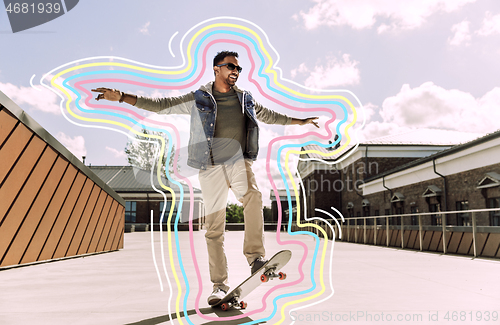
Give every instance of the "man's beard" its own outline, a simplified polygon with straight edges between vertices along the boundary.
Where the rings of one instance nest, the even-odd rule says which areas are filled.
[[[237,76],[236,79],[231,78],[231,76],[228,76],[227,81],[228,84],[231,85],[235,85],[235,84],[237,80]]]

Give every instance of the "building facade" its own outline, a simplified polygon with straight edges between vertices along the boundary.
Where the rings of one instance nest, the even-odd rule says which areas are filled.
[[[314,209],[318,208],[331,211],[330,207],[334,206],[346,217],[358,217],[374,215],[383,215],[397,213],[411,209],[400,204],[401,197],[390,195],[398,191],[386,189],[386,178],[382,179],[381,187],[384,191],[366,193],[365,188],[367,180],[373,179],[424,158],[452,148],[461,143],[465,143],[481,135],[475,134],[467,134],[451,131],[423,129],[367,141],[356,146],[350,146],[340,153],[332,154],[334,150],[316,145],[312,145],[302,148],[303,153],[298,166],[298,170],[306,193],[305,198],[308,207],[307,216],[311,217],[315,215]]]
[[[304,153],[298,167],[303,181],[306,194],[301,200],[306,200],[308,207],[307,216],[315,215],[314,207],[329,211],[331,206],[339,210],[346,219],[341,228],[343,235],[342,240],[353,242],[441,252],[500,258],[500,200],[500,131],[483,136],[439,130],[417,130],[406,134],[381,138],[363,143],[323,162],[319,161],[323,155],[311,154],[311,149],[328,154],[328,150],[317,146],[310,146],[303,148]],[[498,209],[491,211],[477,211],[485,209]],[[325,214],[315,214],[323,218]],[[338,230],[335,235],[340,240]]]
[[[370,203],[365,208],[371,216],[389,210],[389,214],[405,214],[423,212],[458,211],[464,210],[494,208],[500,207],[500,159],[500,130],[463,144],[454,146],[448,149],[365,179],[362,188],[362,196]],[[482,226],[500,226],[500,220],[497,212],[486,212],[477,214],[477,225]],[[459,226],[472,226],[469,213],[464,212],[447,216],[446,225]],[[441,216],[437,215],[423,216],[425,225],[442,225]],[[357,211],[363,210],[363,204],[359,201],[353,201],[352,211]],[[407,216],[408,220],[402,220],[406,224],[417,224],[416,219]]]
[[[161,184],[154,170],[152,175],[150,171],[144,170],[131,166],[92,166],[89,168],[125,200],[125,221],[127,225],[135,224],[136,229],[139,229],[139,225],[151,225],[151,211],[153,214],[153,218],[152,222],[155,227],[154,229],[159,229],[159,224],[166,225],[170,220],[170,224],[174,224],[177,220],[183,230],[186,229],[186,225],[189,221],[191,210],[193,223],[195,225],[193,229],[198,230],[201,224],[203,224],[204,212],[203,202],[200,189],[193,188],[193,194],[192,211],[191,208],[190,188],[186,185],[182,184],[184,196],[182,201],[180,201],[181,194],[179,187],[171,182],[162,175],[160,176]]]

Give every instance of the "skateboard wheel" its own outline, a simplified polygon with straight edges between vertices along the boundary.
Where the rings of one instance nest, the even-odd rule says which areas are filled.
[[[242,301],[240,303],[240,308],[242,309],[246,309],[247,307],[247,303]]]
[[[260,278],[262,283],[268,282],[269,280],[268,276],[267,276],[264,274],[262,274]]]
[[[279,273],[279,279],[281,280],[285,280],[286,278],[286,273],[280,272]]]
[[[227,303],[223,303],[222,305],[221,303],[221,308],[223,311],[227,311],[229,308],[229,304]]]

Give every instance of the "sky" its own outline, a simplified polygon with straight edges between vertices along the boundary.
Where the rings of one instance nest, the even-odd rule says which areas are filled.
[[[499,129],[500,113],[500,2],[495,0],[408,0],[404,1],[378,0],[299,0],[210,1],[209,5],[190,0],[180,1],[83,0],[69,12],[54,20],[25,31],[12,33],[6,12],[0,9],[0,89],[79,158],[86,155],[86,165],[127,165],[124,149],[128,141],[127,134],[108,129],[77,126],[69,121],[61,111],[60,97],[40,85],[40,79],[50,71],[73,61],[96,57],[117,57],[156,66],[171,67],[183,65],[181,37],[194,26],[210,19],[229,22],[240,21],[263,31],[280,59],[274,66],[281,70],[282,78],[295,89],[307,89],[311,95],[338,89],[347,90],[359,98],[359,109],[365,122],[356,126],[358,142],[417,128],[434,128],[479,133],[493,132]],[[277,137],[313,131],[313,126],[270,126],[261,123],[260,155],[253,167],[267,207],[271,188],[266,170],[266,154],[269,142]],[[181,147],[187,143],[189,124],[188,116],[156,115],[137,110],[143,116],[177,125],[180,132]],[[167,90],[105,84],[110,87],[145,96],[172,96],[196,89],[197,85],[181,90]],[[296,117],[307,117],[307,113],[289,110],[260,95],[252,84],[240,77],[238,86],[252,91],[257,101],[269,108]],[[207,65],[215,53],[228,45],[218,44],[208,50]],[[197,84],[205,84],[214,78],[209,68]],[[181,172],[186,172],[196,187],[198,178],[181,163]],[[244,54],[239,61],[247,72],[250,64]],[[274,178],[279,178],[278,166],[274,163],[270,170]],[[319,114],[323,131],[328,117]],[[230,202],[235,202],[234,196],[230,196]],[[181,153],[181,160],[188,155]],[[277,155],[274,151],[273,163]]]

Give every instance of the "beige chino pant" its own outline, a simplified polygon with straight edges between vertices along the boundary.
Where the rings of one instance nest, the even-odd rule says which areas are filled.
[[[264,231],[262,196],[256,182],[255,176],[251,168],[253,161],[249,159],[239,159],[235,162],[212,166],[199,172],[199,177],[205,209],[205,220],[207,228],[206,239],[209,258],[209,269],[214,288],[219,287],[227,292],[228,288],[228,271],[224,245],[224,236],[226,216],[226,209],[229,187],[238,200],[243,204],[245,231],[243,247],[243,252],[249,264],[259,257],[265,255],[264,242]]]

